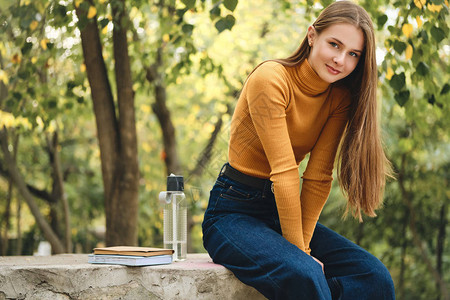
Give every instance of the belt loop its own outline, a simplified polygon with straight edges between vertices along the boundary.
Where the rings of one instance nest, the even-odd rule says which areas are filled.
[[[272,181],[271,186],[271,190],[274,195],[274,185]]]
[[[226,169],[228,163],[225,163],[222,167],[219,174],[220,174],[221,177],[224,173]]]

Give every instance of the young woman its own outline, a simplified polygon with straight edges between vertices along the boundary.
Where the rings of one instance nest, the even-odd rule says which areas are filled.
[[[205,247],[214,261],[228,268],[243,282],[254,287],[269,299],[359,299],[395,299],[391,275],[378,259],[353,243],[317,222],[330,191],[336,152],[340,144],[339,182],[348,199],[347,209],[360,219],[362,212],[375,217],[375,209],[380,207],[388,164],[381,145],[378,124],[376,99],[377,73],[373,25],[366,11],[350,1],[339,1],[328,6],[308,29],[306,37],[293,55],[285,59],[263,62],[251,73],[245,83],[232,118],[229,151],[229,162],[224,165],[212,190],[203,223],[203,238]],[[309,152],[310,157],[300,185],[298,166]]]

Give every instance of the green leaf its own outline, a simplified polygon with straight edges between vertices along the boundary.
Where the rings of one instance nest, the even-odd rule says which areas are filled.
[[[219,33],[227,29],[230,30],[234,26],[235,22],[235,18],[231,15],[228,15],[224,18],[222,18],[215,23],[215,26]]]
[[[30,25],[33,20],[31,17],[30,17],[20,20],[20,27],[23,29],[28,29]]]
[[[224,2],[223,3],[226,8],[231,11],[234,11],[238,3],[238,0],[224,0]]]
[[[178,9],[176,10],[176,14],[180,20],[181,19],[182,19],[184,15],[188,10],[187,8],[183,9]]]
[[[388,19],[387,15],[384,14],[384,15],[378,17],[377,20],[378,28],[381,29],[382,29],[385,24],[386,23]]]
[[[194,26],[190,24],[184,24],[182,27],[182,29],[183,33],[184,33],[189,36],[192,34]]]
[[[16,100],[21,100],[22,98],[22,94],[19,92],[13,92],[12,95]]]
[[[416,68],[417,73],[422,76],[423,76],[427,75],[429,71],[429,67],[426,63],[422,62],[419,62],[419,63]]]
[[[22,55],[26,55],[31,49],[33,45],[32,43],[26,42],[21,49],[21,51]]]
[[[217,5],[215,5],[210,11],[210,19],[213,20],[219,17],[220,17],[221,11],[220,7]]]
[[[423,30],[420,32],[420,37],[422,38],[423,42],[423,43],[427,43],[429,39],[428,36],[427,32]]]
[[[58,15],[62,17],[66,17],[67,11],[67,10],[66,6],[65,6],[58,4],[56,6],[55,4],[54,11],[53,9],[54,14]]]
[[[101,28],[103,28],[107,26],[109,22],[109,19],[105,18],[99,21],[100,27]]]
[[[196,0],[182,0],[182,2],[186,7],[186,8],[190,9],[194,7],[195,5]]]
[[[396,40],[393,45],[394,49],[398,54],[402,54],[403,52],[406,48],[407,47],[405,43],[400,41]]]
[[[83,15],[79,18],[77,25],[78,29],[81,31],[83,31],[86,26],[87,26],[88,22],[87,16]]]
[[[402,89],[405,85],[405,75],[403,72],[400,74],[394,74],[391,79],[389,83],[390,85],[393,89],[398,91]]]
[[[405,103],[409,100],[410,94],[409,90],[404,90],[406,91],[400,91],[400,92],[395,94],[395,99],[398,104],[402,107],[403,107]]]
[[[440,93],[440,95],[444,95],[448,93],[450,90],[450,86],[447,82],[443,87]]]
[[[431,34],[435,40],[439,43],[446,37],[444,30],[443,30],[440,28],[433,26],[430,31]]]

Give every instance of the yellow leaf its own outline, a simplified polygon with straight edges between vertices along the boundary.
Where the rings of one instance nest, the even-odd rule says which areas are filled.
[[[391,67],[388,67],[386,74],[386,79],[391,80],[391,79],[394,74],[394,72]]]
[[[412,46],[409,43],[408,45],[405,52],[405,56],[406,60],[410,60],[412,58],[413,50]]]
[[[36,122],[39,128],[43,129],[45,126],[45,125],[41,117],[39,116],[36,117]]]
[[[427,6],[430,11],[433,12],[438,12],[442,9],[442,5],[436,5],[431,3],[430,2]]]
[[[29,27],[32,31],[36,29],[39,23],[35,20],[33,20],[30,25]]]
[[[103,4],[107,1],[105,0],[99,0],[100,5],[101,4]]]
[[[92,19],[95,15],[96,17],[97,12],[96,8],[94,6],[90,6],[89,9],[87,16],[88,19]]]
[[[142,144],[142,149],[147,153],[149,153],[151,151],[151,147],[149,143],[145,142]]]
[[[43,49],[43,50],[47,50],[47,47],[48,39],[42,39],[40,43],[40,44]]]
[[[402,31],[404,35],[408,38],[409,38],[413,30],[413,28],[412,24],[407,23],[402,26]]]
[[[82,1],[83,3],[83,0],[82,0],[75,0],[75,7],[78,8]]]
[[[151,112],[151,107],[149,105],[143,104],[140,107],[141,111],[145,113],[146,114],[152,113]]]
[[[13,126],[14,124],[14,117],[11,113],[5,112],[1,110],[0,111],[0,127],[2,127],[4,126],[8,128]]]
[[[85,72],[86,70],[86,66],[84,63],[80,65],[80,70],[81,72]]]
[[[419,28],[422,26],[423,22],[421,18],[419,17],[421,16],[416,16],[416,21]]]
[[[34,56],[31,58],[32,65],[33,64],[35,64],[37,62],[38,58]]]
[[[170,39],[170,38],[169,34],[164,34],[162,38],[164,42],[168,42]]]
[[[422,9],[422,7],[426,4],[426,0],[414,0],[414,3],[416,6],[417,7],[420,9]]]
[[[0,81],[1,81],[6,85],[7,85],[9,81],[8,78],[7,74],[4,70],[0,70]]]
[[[108,31],[108,26],[105,26],[102,30],[102,34],[106,34]]]

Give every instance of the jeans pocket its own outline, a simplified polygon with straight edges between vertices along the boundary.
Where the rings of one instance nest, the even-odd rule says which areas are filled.
[[[256,198],[258,193],[254,193],[248,192],[241,188],[231,185],[229,185],[227,189],[221,193],[221,197],[226,198],[230,200],[241,201],[250,201]]]
[[[216,183],[211,193],[210,201],[211,209],[214,214],[231,213],[251,213],[259,206],[254,202],[258,202],[261,198],[262,193],[260,190],[246,186],[236,181],[230,180],[226,178],[219,178]]]

